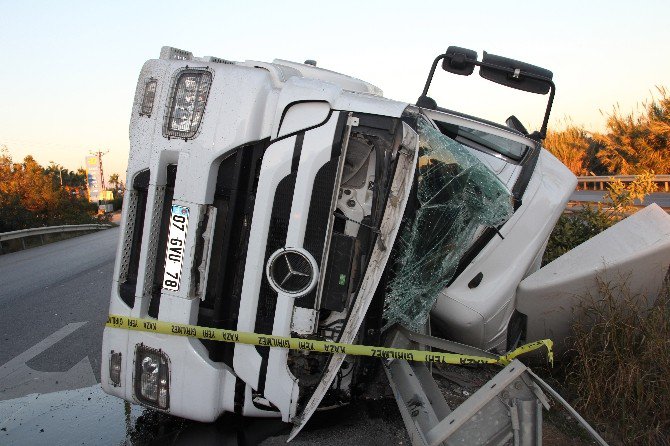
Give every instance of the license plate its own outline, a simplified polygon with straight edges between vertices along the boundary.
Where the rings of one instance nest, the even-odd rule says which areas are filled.
[[[184,206],[176,205],[172,205],[166,250],[165,270],[162,287],[167,290],[174,291],[178,291],[180,285],[182,265],[184,260],[185,242],[187,232],[189,215],[189,208]]]

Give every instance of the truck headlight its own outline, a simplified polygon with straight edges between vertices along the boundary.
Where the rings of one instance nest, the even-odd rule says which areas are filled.
[[[112,350],[110,355],[109,366],[109,374],[110,380],[112,385],[116,387],[120,386],[121,367],[122,357],[121,352],[115,352]]]
[[[152,113],[156,91],[157,85],[157,79],[151,78],[146,81],[140,109],[140,116],[145,116],[150,117]]]
[[[188,68],[180,71],[173,86],[167,115],[164,127],[164,136],[188,139],[195,136],[203,117],[212,81],[212,73],[204,69]]]
[[[169,364],[168,357],[160,350],[152,349],[141,344],[137,346],[135,362],[135,394],[139,401],[147,405],[166,410],[169,406]]]

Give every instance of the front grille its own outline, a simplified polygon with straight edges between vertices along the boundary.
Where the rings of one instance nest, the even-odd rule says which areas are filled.
[[[119,294],[121,298],[129,307],[133,308],[134,306],[139,266],[140,249],[142,239],[150,176],[150,171],[147,169],[138,173],[133,180],[132,189],[128,194],[129,203],[127,208],[126,229],[125,237],[121,257],[122,260],[119,281]]]
[[[255,144],[237,149],[222,161],[218,169],[216,187],[212,206],[218,208],[212,241],[212,247],[204,301],[200,305],[198,320],[198,325],[229,329],[236,329],[251,225],[260,169],[264,152],[268,144],[268,139]],[[203,344],[208,349],[210,360],[221,361],[232,367],[233,344],[202,340]]]
[[[339,157],[336,157],[325,164],[320,168],[315,177],[311,197],[307,223],[303,247],[313,256],[320,268],[322,267],[322,258],[326,235],[333,192],[335,185],[335,179],[337,171]],[[304,308],[314,308],[316,296],[316,288],[309,293],[302,297],[296,300],[295,305]]]

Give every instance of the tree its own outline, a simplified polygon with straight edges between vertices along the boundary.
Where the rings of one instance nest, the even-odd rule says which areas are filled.
[[[58,163],[53,163],[45,169],[30,156],[26,156],[22,163],[14,163],[6,147],[1,147],[0,152],[0,232],[16,230],[41,226],[49,226],[61,224],[77,224],[94,222],[97,209],[81,196],[72,193],[66,182],[73,173],[65,170]],[[64,187],[61,187],[60,178],[61,171],[63,175],[63,181]]]
[[[582,126],[576,125],[569,121],[563,130],[553,131],[549,131],[543,145],[548,150],[562,162],[576,175],[605,175],[608,173],[606,168],[602,164],[597,155],[602,148],[602,144],[593,133],[588,131]]]
[[[576,175],[582,175],[586,173],[585,162],[587,151],[591,143],[586,130],[582,127],[570,124],[563,131],[549,131],[544,142],[544,146]]]
[[[114,190],[117,191],[119,188],[119,175],[116,173],[109,175],[109,184],[114,186]]]
[[[665,88],[657,87],[658,97],[643,103],[641,112],[624,114],[617,105],[607,117],[606,129],[604,133],[589,132],[584,127],[572,124],[570,120],[563,130],[549,131],[543,145],[565,164],[576,175],[594,174],[599,175],[638,174],[649,172],[660,174],[670,173],[670,96]]]
[[[623,114],[618,107],[614,107],[607,119],[607,133],[597,136],[598,141],[602,143],[602,148],[597,154],[598,158],[611,174],[639,174],[646,171],[661,174],[670,172],[670,97],[665,87],[657,87],[659,99],[652,97],[650,101],[642,104],[643,111],[638,114],[633,113]]]

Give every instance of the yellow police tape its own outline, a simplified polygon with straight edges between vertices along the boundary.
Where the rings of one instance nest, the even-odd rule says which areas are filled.
[[[506,365],[519,355],[536,350],[544,346],[548,351],[548,360],[553,365],[552,341],[548,339],[541,340],[526,344],[504,355],[493,358],[461,354],[391,348],[350,344],[316,340],[286,337],[204,327],[192,325],[114,315],[109,315],[106,325],[108,327],[180,336],[193,337],[201,339],[282,348],[328,353],[340,353],[350,355],[376,357],[387,359],[400,359],[423,362],[451,364],[493,364]]]

